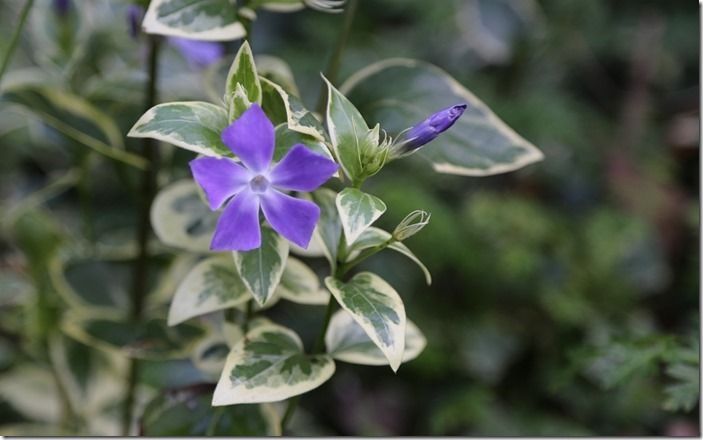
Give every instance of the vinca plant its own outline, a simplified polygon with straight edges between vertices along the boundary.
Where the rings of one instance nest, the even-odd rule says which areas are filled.
[[[422,231],[432,216],[420,205],[390,232],[373,225],[388,209],[381,196],[367,190],[367,184],[389,164],[419,154],[438,172],[468,176],[484,176],[511,171],[543,158],[539,150],[511,130],[469,91],[435,66],[409,59],[386,59],[359,71],[340,86],[322,75],[327,100],[318,113],[306,109],[293,79],[283,71],[261,70],[245,34],[253,16],[252,3],[235,11],[227,1],[202,0],[182,9],[178,0],[152,0],[144,20],[145,31],[204,40],[244,38],[228,70],[221,95],[214,102],[194,101],[164,102],[149,108],[130,130],[130,137],[155,139],[192,152],[189,165],[192,178],[169,183],[157,193],[150,212],[152,228],[162,242],[198,259],[175,289],[168,316],[168,325],[177,326],[198,318],[207,322],[209,336],[197,347],[200,364],[219,377],[211,399],[212,406],[252,404],[287,401],[279,428],[283,430],[295,411],[299,397],[326,383],[334,374],[336,362],[390,367],[394,371],[420,355],[428,341],[406,312],[402,294],[375,272],[358,270],[359,265],[380,252],[397,252],[424,274],[427,284],[433,280],[426,266],[403,241]],[[312,340],[304,341],[293,329],[266,318],[266,310],[283,300],[319,308],[321,326]],[[278,10],[303,6],[303,2],[272,1],[261,4]],[[343,8],[343,2],[314,2],[319,9]],[[323,270],[306,262],[322,258],[328,262]],[[356,96],[377,96],[374,102],[354,101]]]

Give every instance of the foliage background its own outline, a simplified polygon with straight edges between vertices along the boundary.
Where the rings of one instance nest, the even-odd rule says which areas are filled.
[[[297,434],[413,435],[696,435],[698,431],[699,284],[698,11],[695,2],[579,0],[505,1],[413,1],[361,1],[341,67],[340,79],[375,61],[396,56],[424,59],[445,69],[490,106],[505,122],[544,151],[546,159],[519,172],[480,179],[438,175],[421,161],[399,161],[369,181],[369,190],[385,199],[389,208],[379,225],[390,230],[406,213],[418,207],[432,212],[431,224],[407,243],[429,266],[435,282],[427,288],[420,272],[396,255],[382,253],[367,262],[402,294],[409,315],[425,333],[429,344],[421,356],[398,371],[340,363],[333,379],[301,399],[301,410],[290,429]],[[66,316],[66,297],[49,273],[54,255],[63,261],[129,251],[133,235],[136,177],[46,126],[0,102],[0,193],[3,216],[0,264],[0,432],[109,432],[119,408],[121,378],[100,351],[66,337],[57,329]],[[113,117],[124,134],[141,113],[144,43],[127,36],[126,2],[91,1],[94,23],[79,22],[74,32],[60,30],[49,1],[39,0],[3,85],[36,78],[46,85],[79,94]],[[308,106],[314,108],[325,63],[342,18],[307,10],[290,15],[261,12],[253,27],[253,53],[277,55],[290,64]],[[130,277],[118,263],[101,261],[71,279],[86,295],[123,308]],[[187,65],[175,48],[164,46],[160,101],[203,97],[202,73]],[[188,359],[145,362],[139,380],[146,392],[203,381]],[[101,402],[99,415],[88,412],[69,423],[62,423],[62,391],[55,388],[51,376],[72,370],[85,401]],[[272,308],[269,313],[312,341],[323,311],[288,303]],[[39,204],[27,196],[72,169],[79,184]],[[188,154],[163,147],[167,165],[161,183],[187,175]],[[4,51],[21,1],[0,4],[0,51]],[[165,316],[170,292],[167,285],[153,294],[153,316]],[[48,347],[58,347],[70,354],[59,368]],[[154,267],[163,269],[170,258],[166,250],[155,258]],[[226,47],[232,54],[239,43]]]

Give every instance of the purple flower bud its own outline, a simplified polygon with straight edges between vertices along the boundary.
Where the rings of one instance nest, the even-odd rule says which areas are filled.
[[[71,6],[71,0],[54,0],[54,9],[57,15],[64,17],[67,15],[69,10]]]
[[[464,112],[468,104],[460,104],[438,111],[423,121],[415,125],[400,136],[392,148],[392,156],[399,157],[411,153],[433,140],[442,133],[451,127]]]
[[[127,11],[127,18],[129,29],[129,33],[132,38],[137,38],[140,32],[140,25],[144,12],[143,8],[135,4],[129,4]]]
[[[168,40],[171,45],[177,48],[186,59],[191,67],[198,69],[204,68],[221,59],[224,54],[224,48],[221,43],[206,41],[201,41],[178,37],[170,37]]]

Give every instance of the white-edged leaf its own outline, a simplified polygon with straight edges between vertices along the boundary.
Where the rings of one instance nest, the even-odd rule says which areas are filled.
[[[233,347],[227,358],[226,363],[216,387],[212,402],[213,406],[280,401],[306,392],[318,387],[333,375],[335,368],[334,361],[327,355],[308,355],[304,353],[301,339],[291,330],[275,324],[259,326],[248,332],[246,337]]]
[[[212,408],[210,401],[212,387],[208,384],[195,384],[184,387],[166,390],[158,395],[147,404],[141,418],[142,434],[149,437],[192,437],[203,438],[207,436],[249,437],[280,436],[280,418],[272,404],[250,405],[240,405],[229,408]]]
[[[365,143],[374,140],[369,134],[376,132],[375,143],[378,144],[378,131],[371,131],[361,114],[354,105],[327,80],[323,77],[328,87],[328,99],[326,113],[327,126],[333,148],[342,168],[347,176],[353,181],[363,175],[362,150],[366,149]]]
[[[146,13],[142,25],[146,33],[175,36],[202,40],[221,41],[238,39],[245,36],[246,32],[242,24],[238,21],[235,5],[229,0],[152,0]]]
[[[192,268],[178,287],[171,303],[168,318],[168,325],[175,325],[193,317],[243,304],[250,299],[249,293],[236,270],[232,257],[228,254],[219,254],[202,261]]]
[[[161,190],[154,199],[151,210],[151,224],[158,238],[167,245],[195,252],[208,252],[218,217],[218,213],[210,211],[207,205],[201,198],[197,184],[188,178],[173,183]]]
[[[183,101],[181,102],[173,102],[156,105],[143,114],[128,133],[130,137],[157,139],[200,154],[217,157],[224,155],[231,155],[230,150],[222,143],[221,134],[229,123],[227,111],[221,107],[210,103],[197,101]]]
[[[235,266],[243,281],[259,305],[264,305],[272,296],[281,279],[289,252],[289,244],[286,240],[269,227],[262,227],[261,234],[261,247],[245,252],[233,252]]]
[[[279,285],[276,292],[279,295],[283,298],[300,304],[319,305],[327,304],[329,297],[329,293],[324,289],[320,285],[319,279],[316,273],[301,261],[293,257],[289,257]]]
[[[191,355],[191,359],[196,368],[197,368],[213,379],[217,378],[221,372],[224,366],[226,357],[231,349],[224,337],[220,335],[212,334],[204,338],[195,345]]]
[[[351,244],[375,221],[386,211],[386,205],[382,200],[372,195],[363,192],[354,188],[346,188],[336,196],[336,204],[339,214],[347,243]]]
[[[297,132],[310,136],[320,141],[325,141],[325,132],[323,127],[319,120],[308,110],[305,107],[299,98],[289,94],[279,85],[261,76],[260,79],[263,95],[262,102],[262,106],[270,118],[275,122],[284,122],[280,119],[284,117],[290,129]]]
[[[386,357],[349,313],[343,310],[339,310],[333,315],[325,336],[326,351],[335,359],[346,362],[364,365],[389,365]],[[405,348],[402,361],[404,363],[416,358],[426,346],[426,339],[417,326],[412,321],[407,320],[405,339]]]
[[[314,237],[318,236],[320,241],[323,245],[323,251],[333,269],[336,267],[339,242],[341,238],[342,231],[342,227],[339,214],[335,203],[337,195],[335,191],[325,188],[321,188],[309,194],[312,200],[319,207],[321,212],[319,220],[314,232]]]
[[[441,135],[438,139],[418,153],[428,158],[437,172],[469,176],[484,176],[512,171],[541,160],[543,156],[540,150],[516,133],[502,121],[479,99],[447,73],[435,66],[418,60],[393,58],[370,65],[350,77],[340,89],[354,101],[361,112],[369,119],[384,121],[384,128],[390,133],[397,133],[423,120],[438,110],[456,104],[465,103],[469,106],[452,128]]]
[[[325,284],[341,306],[351,314],[353,318],[363,329],[370,338],[381,350],[388,360],[391,367],[394,371],[398,369],[402,360],[405,345],[406,317],[404,306],[400,296],[390,285],[377,275],[369,272],[361,272],[346,283],[331,277],[325,278]]]
[[[347,261],[350,261],[357,257],[363,250],[378,246],[384,246],[387,248],[403,254],[417,264],[424,274],[427,284],[430,285],[432,280],[431,274],[427,268],[422,262],[405,244],[396,241],[392,241],[392,235],[386,231],[375,227],[370,227],[365,230],[353,244],[348,247],[347,256]]]
[[[228,73],[226,81],[226,97],[233,96],[236,92],[238,83],[245,91],[249,101],[261,104],[262,94],[261,85],[254,61],[254,57],[248,42],[244,41],[236,55]]]
[[[290,129],[285,122],[276,126],[275,131],[275,142],[274,161],[280,161],[291,148],[297,144],[302,144],[313,152],[324,156],[333,161],[335,160],[327,147],[325,143],[313,137]]]

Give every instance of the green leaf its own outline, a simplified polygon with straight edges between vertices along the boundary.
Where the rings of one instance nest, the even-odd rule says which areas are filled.
[[[342,227],[340,218],[335,203],[338,194],[329,189],[322,188],[311,193],[312,202],[315,202],[321,211],[320,217],[313,236],[318,236],[323,245],[323,250],[333,270],[336,266],[337,260],[338,247],[342,232]]]
[[[349,312],[370,338],[381,350],[388,360],[392,369],[396,372],[402,360],[405,346],[406,318],[404,306],[400,297],[394,289],[380,277],[370,272],[361,272],[346,283],[331,277],[324,279],[327,287],[342,307]]]
[[[5,89],[0,97],[0,101],[19,106],[29,114],[37,117],[45,123],[69,138],[105,156],[138,168],[146,168],[147,162],[141,157],[126,151],[124,145],[122,135],[114,120],[87,101],[78,96],[49,87],[34,85],[25,85]]]
[[[219,376],[225,363],[226,358],[230,350],[230,346],[224,336],[213,333],[204,338],[195,345],[192,352],[191,359],[195,367],[214,380]],[[242,338],[241,331],[238,332]]]
[[[188,273],[178,287],[171,303],[168,319],[168,325],[175,325],[193,317],[219,310],[237,306],[251,299],[247,289],[236,270],[231,255],[227,254],[220,254],[201,261]]]
[[[305,6],[303,0],[255,0],[251,2],[250,7],[255,8],[260,7],[267,10],[280,13],[293,12],[303,9]]]
[[[61,328],[67,334],[82,343],[111,351],[117,351],[121,355],[133,358],[159,360],[186,357],[192,345],[203,336],[204,331],[201,327],[185,324],[174,327],[168,327],[164,319],[153,319],[137,322],[99,317],[83,317],[71,314],[65,317]]]
[[[129,132],[127,136],[139,138],[150,138],[166,142],[174,145],[203,155],[216,157],[224,155],[231,155],[230,150],[222,143],[221,134],[229,122],[227,112],[219,106],[205,102],[195,101],[189,102],[175,102],[160,104],[150,109],[140,117]]]
[[[323,127],[319,120],[309,111],[304,106],[300,99],[286,92],[281,86],[266,78],[260,77],[261,86],[263,95],[262,100],[262,107],[275,124],[286,122],[291,130],[310,136],[320,141],[325,141],[325,132]]]
[[[280,422],[277,412],[270,404],[254,405],[240,405],[229,408],[212,408],[210,402],[212,389],[210,385],[193,385],[185,388],[169,390],[159,395],[149,402],[145,409],[140,421],[144,435],[156,437],[165,436],[190,436],[194,437],[213,436],[246,436],[251,437],[280,435]]]
[[[381,199],[354,188],[346,188],[336,196],[336,204],[339,214],[347,243],[351,244],[375,221],[386,211],[386,205]]]
[[[166,244],[178,248],[196,252],[209,252],[209,247],[219,214],[211,211],[201,197],[196,183],[189,179],[184,179],[173,183],[161,190],[154,199],[151,210],[151,220],[152,226],[158,238]]]
[[[423,273],[426,279],[426,283],[430,285],[432,280],[431,275],[428,269],[416,255],[404,244],[400,242],[394,241],[391,234],[379,228],[374,227],[370,227],[365,230],[353,244],[348,247],[346,261],[350,261],[357,257],[363,250],[379,246],[384,246],[389,249],[393,250],[402,254],[409,258],[419,266]]]
[[[328,100],[326,114],[327,126],[335,153],[345,173],[352,181],[356,181],[364,176],[362,157],[365,150],[378,145],[378,128],[375,129],[375,138],[369,137],[370,129],[356,107],[325,78],[323,77],[328,86]]]
[[[55,379],[48,369],[29,364],[25,364],[20,367],[4,373],[0,378],[0,398],[27,417],[38,421],[49,422],[58,422],[61,417],[61,409],[58,390]],[[7,434],[3,426],[3,436]]]
[[[329,294],[326,290],[321,288],[317,274],[301,261],[293,257],[289,257],[279,285],[275,293],[283,298],[300,304],[321,305],[327,304],[329,298]]]
[[[468,104],[468,108],[451,129],[418,153],[428,158],[437,172],[470,176],[484,176],[512,171],[541,160],[544,156],[537,148],[517,134],[494,114],[488,107],[447,73],[431,64],[409,59],[389,59],[370,65],[349,78],[341,88],[357,105],[361,112],[368,118],[384,122],[384,128],[388,131],[397,133],[423,120],[441,108],[464,102]]]
[[[238,21],[235,7],[230,0],[151,0],[142,25],[147,33],[184,37],[193,39],[218,41],[239,39],[245,36],[246,32],[242,24]]]
[[[345,311],[341,310],[333,315],[325,336],[326,351],[335,359],[351,363],[365,365],[388,365],[388,360],[378,347],[371,341],[365,331],[355,322],[353,317]],[[404,363],[414,359],[422,352],[426,345],[426,339],[417,326],[412,321],[407,320],[405,339],[405,348],[402,361]]]
[[[299,337],[292,331],[279,325],[272,324],[260,326],[250,331],[244,339],[234,346],[228,356],[225,367],[215,390],[212,402],[213,406],[280,401],[307,392],[319,386],[331,377],[335,369],[334,361],[328,355],[306,355]]]
[[[334,160],[325,143],[311,136],[294,131],[289,128],[287,124],[283,123],[276,126],[275,133],[275,144],[274,161],[280,161],[287,152],[296,144],[302,144],[314,152],[323,155],[331,160]]]
[[[229,102],[229,97],[233,96],[237,90],[237,86],[241,85],[245,92],[248,99],[251,103],[256,103],[261,104],[262,94],[261,85],[254,61],[254,57],[248,42],[244,40],[229,70],[226,81],[226,97],[225,101]]]
[[[269,227],[262,227],[262,242],[259,248],[245,252],[233,252],[235,266],[243,281],[259,305],[264,305],[272,296],[281,279],[289,252],[289,245],[287,241]]]
[[[276,56],[262,54],[254,56],[259,75],[273,82],[283,88],[287,94],[295,96],[300,96],[299,90],[292,71],[287,62]]]

